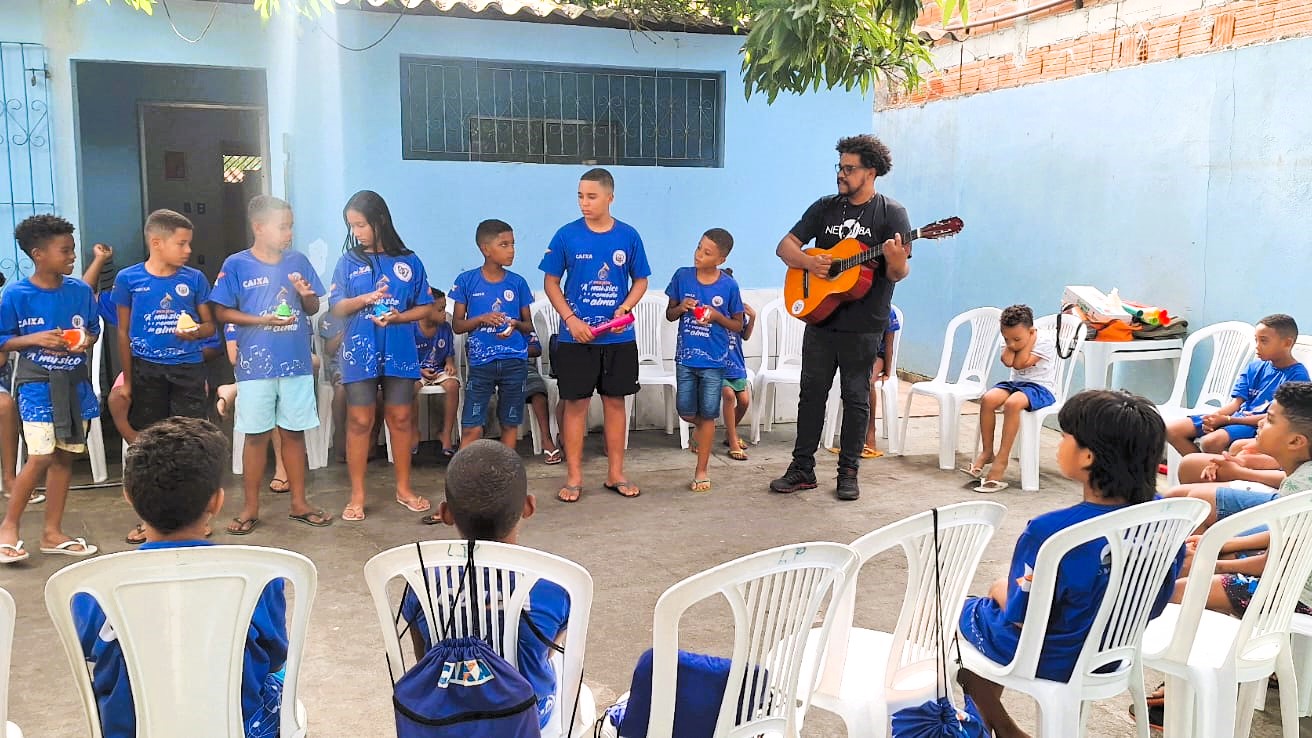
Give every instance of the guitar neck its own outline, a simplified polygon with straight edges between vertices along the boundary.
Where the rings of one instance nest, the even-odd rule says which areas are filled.
[[[873,261],[882,255],[882,243],[871,247],[854,256],[833,262],[831,269],[831,274],[839,274],[847,270]],[[921,236],[921,229],[914,229],[903,242],[908,244]]]

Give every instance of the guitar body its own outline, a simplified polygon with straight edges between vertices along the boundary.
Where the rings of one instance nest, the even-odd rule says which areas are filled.
[[[863,265],[840,272],[834,277],[820,278],[804,270],[791,268],[787,271],[783,291],[784,307],[792,316],[810,324],[816,324],[828,318],[838,306],[845,302],[859,299],[865,296],[873,283],[875,273],[872,266]],[[835,262],[860,255],[867,248],[857,239],[845,239],[829,249],[803,249],[806,255],[829,255]]]

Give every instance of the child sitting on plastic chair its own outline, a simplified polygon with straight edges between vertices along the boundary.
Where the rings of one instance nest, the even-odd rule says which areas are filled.
[[[147,539],[140,550],[206,546],[204,538],[207,521],[221,510],[224,500],[223,482],[229,459],[228,444],[222,432],[208,421],[183,417],[173,417],[156,422],[138,435],[124,460],[123,493],[143,522]],[[279,578],[266,586],[252,615],[246,641],[241,697],[245,738],[269,738],[278,734],[283,669],[287,655],[286,603],[283,582]],[[73,613],[85,657],[91,663],[92,681],[104,738],[132,738],[137,734],[133,697],[121,644],[95,598],[81,593],[73,598]]]
[[[1008,577],[994,581],[987,596],[968,598],[959,621],[960,635],[993,661],[1003,665],[1014,658],[1029,601],[1029,591],[1039,550],[1047,539],[1062,530],[1098,516],[1154,499],[1158,457],[1165,437],[1164,424],[1150,401],[1124,392],[1093,390],[1080,393],[1066,401],[1058,417],[1063,433],[1056,456],[1062,475],[1083,485],[1083,501],[1074,506],[1050,512],[1031,520],[1016,542]],[[1107,576],[1102,559],[1104,543],[1098,539],[1073,550],[1062,561],[1057,577],[1056,594],[1036,672],[1039,679],[1067,682],[1081,652],[1107,586]],[[1001,704],[1002,686],[964,670],[958,674],[963,688],[974,700],[986,722],[999,738],[1026,736]],[[1165,608],[1183,557],[1178,557],[1152,604],[1152,618]]]

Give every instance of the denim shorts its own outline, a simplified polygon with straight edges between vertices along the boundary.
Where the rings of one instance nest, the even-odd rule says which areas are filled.
[[[1258,505],[1267,503],[1280,497],[1277,492],[1261,492],[1222,486],[1215,489],[1215,504],[1217,519],[1220,520],[1234,514]]]
[[[520,358],[507,358],[468,368],[461,422],[462,427],[483,427],[487,420],[487,410],[494,391],[497,395],[498,405],[498,420],[502,426],[519,426],[523,422],[525,398],[524,391],[527,372],[527,360]]]
[[[696,368],[676,363],[676,406],[679,416],[685,419],[697,417],[704,419],[714,419],[719,416],[721,404],[721,391],[724,375],[724,368]]]

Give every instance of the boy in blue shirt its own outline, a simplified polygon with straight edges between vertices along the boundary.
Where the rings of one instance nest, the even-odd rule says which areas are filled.
[[[1255,438],[1259,424],[1280,385],[1288,381],[1309,381],[1309,374],[1306,368],[1294,358],[1292,350],[1298,336],[1298,326],[1293,317],[1283,314],[1273,314],[1262,319],[1255,328],[1256,359],[1247,366],[1235,384],[1231,401],[1211,414],[1192,416],[1171,421],[1167,426],[1167,440],[1182,456],[1198,452],[1200,445],[1203,452],[1217,454],[1227,450],[1237,441]]]
[[[650,269],[642,240],[634,228],[614,218],[609,211],[614,199],[614,179],[607,170],[598,168],[585,173],[578,184],[578,201],[583,217],[558,229],[538,267],[544,272],[544,291],[562,321],[558,345],[551,355],[552,368],[559,381],[559,396],[563,406],[562,436],[567,466],[567,480],[556,496],[562,502],[577,502],[582,492],[582,454],[588,404],[594,390],[602,396],[608,475],[604,488],[626,497],[638,497],[640,488],[625,478],[623,467],[626,426],[625,397],[638,393],[638,355],[633,328],[628,326],[593,336],[592,328],[630,313],[647,291]]]
[[[694,425],[697,454],[697,463],[690,489],[696,493],[711,490],[708,467],[716,420],[720,414],[721,394],[726,368],[730,363],[730,335],[742,332],[744,310],[739,288],[733,277],[719,269],[733,248],[733,237],[722,228],[711,228],[702,236],[694,253],[694,266],[677,269],[666,289],[669,302],[666,311],[666,320],[679,322],[678,343],[675,356],[676,370],[676,406],[682,419]]]
[[[750,339],[755,327],[756,313],[752,307],[743,301],[743,328],[739,333],[729,333],[729,360],[726,365],[722,391],[723,418],[726,430],[725,444],[728,448],[728,457],[743,462],[748,459],[746,451],[748,444],[738,435],[738,428],[751,404],[751,394],[744,354],[744,343]],[[732,278],[734,269],[725,267],[724,272]]]
[[[995,663],[1006,664],[1013,659],[1026,615],[1033,570],[1040,548],[1052,535],[1075,524],[1154,498],[1159,454],[1165,437],[1164,425],[1151,401],[1120,391],[1089,390],[1070,397],[1060,410],[1059,421],[1063,433],[1056,455],[1062,475],[1083,485],[1083,501],[1075,506],[1047,513],[1030,521],[1016,543],[1008,576],[993,583],[987,596],[967,599],[959,621],[960,635]],[[1106,544],[1100,539],[1074,549],[1062,559],[1056,579],[1056,591],[1036,672],[1039,679],[1068,682],[1106,591],[1110,563],[1102,558]],[[1001,705],[1002,686],[963,669],[959,677],[965,691],[974,699],[984,720],[999,738],[1025,735]],[[1183,548],[1156,593],[1150,617],[1157,617],[1167,604],[1182,562]]]
[[[445,479],[446,499],[439,503],[437,515],[443,523],[454,526],[458,536],[467,539],[516,544],[521,523],[536,512],[536,497],[528,492],[525,466],[514,450],[491,440],[482,440],[463,446],[449,464]],[[562,653],[570,610],[568,593],[557,584],[544,579],[533,584],[520,621],[529,625],[518,630],[517,668],[533,688],[537,699],[540,728],[565,718],[556,714],[557,675],[551,658],[557,653]],[[415,591],[406,588],[401,607],[401,627],[409,630],[417,661],[431,648],[427,619]],[[500,592],[489,600],[499,602],[510,599],[512,592]],[[567,731],[558,728],[552,734],[565,735]],[[435,599],[443,594],[434,590]]]
[[[425,385],[440,385],[444,393],[444,418],[441,432],[439,436],[443,458],[448,459],[454,456],[456,450],[453,446],[452,436],[459,404],[460,383],[454,361],[454,333],[447,319],[445,293],[436,288],[430,288],[434,301],[429,307],[428,315],[415,323],[415,340],[420,363],[421,380],[416,384],[416,393],[414,417],[418,417],[419,388]]]
[[[309,316],[318,312],[324,287],[306,255],[290,249],[293,236],[293,212],[286,200],[259,194],[248,203],[248,218],[253,235],[252,247],[226,258],[211,296],[219,321],[236,327],[237,358],[233,365],[240,401],[236,406],[234,429],[245,434],[243,454],[244,507],[227,527],[228,534],[248,535],[258,523],[259,499],[272,431],[278,427],[291,500],[289,518],[313,527],[329,526],[332,516],[309,505],[305,489],[307,462],[304,432],[319,426],[311,348],[312,338]]]
[[[76,258],[73,224],[55,215],[36,215],[23,220],[13,233],[19,246],[33,262],[33,275],[7,287],[0,298],[0,348],[18,362],[13,389],[29,458],[10,491],[6,514],[0,526],[0,564],[11,564],[29,558],[19,537],[21,517],[35,487],[44,479],[47,489],[46,519],[39,546],[42,553],[86,557],[99,549],[82,538],[69,538],[61,529],[74,455],[85,453],[87,420],[99,416],[99,403],[91,384],[87,349],[99,338],[100,324],[92,291],[85,283],[70,277]]]
[[[161,421],[140,433],[124,458],[124,494],[142,520],[148,537],[141,550],[204,546],[208,519],[220,512],[224,499],[223,482],[228,461],[227,442],[221,431],[208,421],[175,416]],[[282,675],[287,655],[286,603],[283,581],[279,578],[267,585],[256,605],[247,634],[241,690],[243,719],[246,738],[275,738],[280,722]],[[72,603],[73,614],[84,656],[91,665],[92,686],[104,738],[133,738],[137,735],[133,696],[121,644],[97,601],[88,594],[76,594]]]
[[[526,335],[533,331],[530,309],[534,297],[524,278],[508,269],[515,259],[514,234],[508,223],[494,219],[481,222],[476,229],[475,240],[486,261],[481,268],[467,271],[457,276],[450,298],[456,304],[451,326],[456,333],[469,334],[466,344],[468,366],[461,424],[461,447],[481,438],[486,420],[486,412],[494,390],[497,394],[501,441],[514,449],[524,412],[524,388],[528,355]]]

